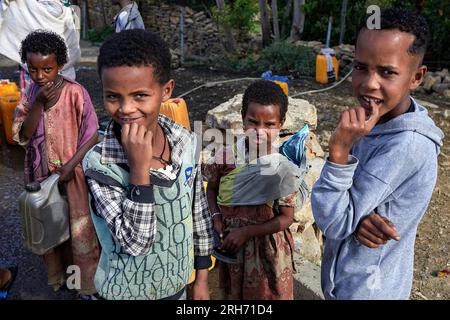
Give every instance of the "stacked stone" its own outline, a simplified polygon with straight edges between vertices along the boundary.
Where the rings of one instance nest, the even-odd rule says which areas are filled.
[[[109,2],[103,1],[96,0],[92,1],[87,1],[88,5],[89,18],[90,22],[90,29],[100,29],[112,24],[114,16],[117,11],[118,7],[112,6]]]
[[[182,7],[175,5],[169,5],[161,1],[151,0],[142,0],[139,7],[146,29],[158,33],[169,45],[172,50],[172,56],[174,60],[173,67],[179,67],[181,60],[181,38],[180,23]],[[203,11],[196,12],[188,7],[184,7],[184,58],[208,56],[209,59],[213,59],[222,52],[220,34],[216,25]],[[112,23],[114,17],[118,10],[118,6],[113,6],[105,1],[95,0],[88,2],[91,28],[96,29],[100,29]]]
[[[335,50],[336,55],[340,62],[339,65],[341,71],[342,69],[343,74],[347,74],[351,70],[353,61],[355,56],[355,46],[353,45],[346,44],[342,44],[340,45],[332,48]]]
[[[220,35],[214,21],[209,18],[203,11],[196,12],[188,7],[184,7],[184,12],[183,16],[184,20],[183,36],[184,42],[184,54],[186,58],[208,55],[212,59],[216,55],[221,53],[221,43],[219,37]],[[180,23],[182,12],[182,7],[174,5],[170,5],[157,1],[148,0],[141,3],[141,12],[146,28],[159,34],[177,54],[179,61],[181,54],[181,32]]]
[[[346,44],[341,44],[341,45],[333,47],[336,57],[339,61],[339,69],[342,73],[347,74],[351,69],[355,54],[355,49],[354,45]],[[319,54],[321,49],[325,48],[325,44],[318,41],[304,41],[300,40],[294,43],[298,46],[303,46],[307,47],[312,48],[315,54]]]
[[[436,93],[443,96],[450,98],[450,74],[448,69],[444,69],[436,72],[427,72],[421,87],[418,88],[417,91],[425,93]]]
[[[285,123],[281,132],[282,140],[286,140],[302,128],[307,123],[310,128],[310,134],[306,145],[308,162],[310,167],[306,177],[306,181],[311,192],[313,185],[319,177],[324,163],[324,153],[313,131],[317,126],[317,112],[315,106],[311,104],[306,100],[289,98],[289,105]],[[309,196],[302,208],[296,208],[294,216],[294,223],[289,227],[294,237],[296,253],[316,264],[320,264],[321,260],[323,244],[322,235],[314,223],[311,206],[310,198]],[[223,130],[230,129],[233,134],[238,135],[242,134],[242,121],[240,112],[242,105],[242,94],[239,94],[211,110],[207,114],[205,123],[208,128],[215,128]],[[202,160],[205,164],[211,156],[210,150],[202,152]]]

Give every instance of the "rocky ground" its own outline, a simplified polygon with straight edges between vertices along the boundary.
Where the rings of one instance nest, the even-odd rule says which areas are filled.
[[[45,270],[40,258],[33,255],[22,248],[20,236],[20,220],[16,200],[22,189],[22,167],[23,151],[18,147],[6,146],[4,141],[0,146],[0,266],[19,264],[20,274],[11,293],[11,299],[73,299],[75,294],[66,291],[55,293],[46,285]],[[439,161],[439,179],[429,208],[419,227],[417,238],[412,299],[450,299],[450,277],[440,278],[435,276],[434,272],[450,267],[450,235],[449,231],[450,205],[450,142],[446,138]],[[317,107],[318,115],[318,126],[316,133],[324,150],[327,150],[329,137],[338,120],[339,113],[346,108],[356,104],[351,95],[350,83],[346,81],[340,87],[318,94],[312,94],[301,96]],[[190,120],[204,120],[208,110],[238,94],[243,92],[249,81],[239,81],[198,90],[185,97],[189,110]],[[176,82],[175,97],[206,82],[245,77],[249,75],[236,74],[205,68],[174,69],[173,76]],[[77,80],[85,86],[91,95],[101,121],[107,119],[102,108],[101,92],[94,64],[84,64],[77,69]],[[446,100],[435,95],[419,95],[418,98],[433,103],[429,108],[431,116],[448,137],[450,133],[450,100]],[[295,79],[291,84],[291,94],[321,87],[310,78]],[[0,69],[0,78],[10,78],[17,81],[18,75],[14,67],[5,67]]]

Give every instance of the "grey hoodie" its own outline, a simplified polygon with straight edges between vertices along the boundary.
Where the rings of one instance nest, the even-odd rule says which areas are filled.
[[[443,134],[428,115],[427,110],[411,98],[413,110],[374,127],[372,131],[355,144],[347,165],[339,165],[327,161],[312,191],[312,209],[317,224],[326,237],[322,266],[322,288],[327,299],[409,299],[412,284],[415,240],[418,225],[427,208],[436,182],[438,165],[437,158],[442,144]],[[375,250],[359,244],[354,235],[360,220],[374,210],[394,223],[401,237],[400,241],[391,240]]]

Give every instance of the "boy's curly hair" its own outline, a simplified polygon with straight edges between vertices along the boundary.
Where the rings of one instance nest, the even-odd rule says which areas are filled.
[[[430,32],[428,24],[425,18],[419,14],[406,9],[393,7],[381,10],[380,24],[381,30],[397,29],[403,32],[409,33],[415,36],[415,38],[412,44],[408,50],[408,52],[414,55],[419,55],[417,54],[425,55],[430,36]],[[361,22],[358,33],[363,29],[367,29],[367,21],[370,15],[367,15]]]
[[[104,68],[126,66],[152,66],[154,69],[154,75],[160,84],[165,84],[170,79],[171,54],[167,44],[157,35],[148,31],[139,29],[131,29],[114,34],[103,43],[100,49],[97,65],[99,76]]]
[[[250,85],[245,91],[243,98],[241,111],[242,117],[245,117],[248,107],[251,102],[257,103],[263,105],[274,105],[279,106],[280,110],[280,120],[284,122],[288,108],[288,99],[279,85],[274,82],[267,80],[257,80]]]
[[[32,53],[44,55],[55,54],[56,56],[58,66],[62,66],[67,63],[68,59],[67,47],[63,38],[54,32],[47,30],[35,30],[27,35],[21,43],[20,55],[22,63],[26,63],[28,53]]]

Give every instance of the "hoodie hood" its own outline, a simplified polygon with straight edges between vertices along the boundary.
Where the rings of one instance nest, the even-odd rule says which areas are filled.
[[[412,112],[408,112],[394,118],[383,124],[376,125],[367,136],[374,136],[379,135],[392,134],[404,131],[414,131],[430,139],[440,148],[443,143],[442,141],[444,137],[442,130],[437,127],[432,119],[428,115],[428,110],[419,104],[410,96],[414,109]]]

